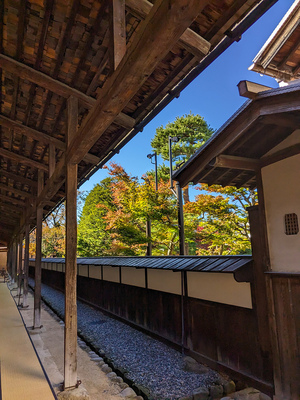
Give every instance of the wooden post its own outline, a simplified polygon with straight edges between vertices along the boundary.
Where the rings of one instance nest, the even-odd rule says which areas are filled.
[[[177,203],[178,219],[179,240],[179,247],[180,255],[185,255],[185,241],[184,226],[183,207],[182,194],[182,190],[179,184],[179,182],[176,182]]]
[[[26,223],[25,228],[25,243],[24,262],[24,281],[23,300],[23,308],[28,307],[28,284],[29,264],[29,237],[30,225]]]
[[[76,255],[77,249],[77,164],[67,163],[66,168],[66,252],[65,275],[65,336],[64,359],[64,388],[76,387],[77,382],[77,292],[77,259]],[[72,139],[76,133],[78,121],[78,100],[71,96],[68,100],[68,131],[67,144],[70,145]]]
[[[152,254],[152,250],[151,233],[151,220],[149,219],[147,219],[146,224],[146,235],[148,239],[147,246],[146,254],[147,256],[151,256]]]
[[[55,170],[56,163],[55,146],[53,143],[50,143],[49,146],[49,179],[52,176]]]
[[[259,206],[248,207],[251,237],[251,243],[253,262],[253,283],[251,284],[253,304],[253,309],[255,310],[257,322],[258,331],[261,354],[264,364],[265,381],[272,381],[272,355],[270,331],[269,320],[269,314],[267,288],[265,271],[267,270],[267,266],[264,262],[268,256],[267,244],[264,238],[263,227],[263,223]]]
[[[34,319],[33,328],[41,328],[41,275],[42,243],[42,228],[43,210],[43,206],[39,205],[37,208],[36,234],[36,249],[35,272],[35,281],[34,304]],[[41,169],[38,172],[38,194],[39,196],[43,188],[44,182],[44,173]]]
[[[21,288],[23,271],[22,265],[23,253],[23,234],[21,234],[19,238],[18,251],[18,269],[17,273],[18,277],[18,289],[17,294],[20,299],[21,292]],[[19,306],[19,303],[18,304]]]
[[[17,282],[17,272],[18,254],[18,247],[16,239],[15,238],[13,245],[13,260],[12,273],[12,277],[14,282]]]

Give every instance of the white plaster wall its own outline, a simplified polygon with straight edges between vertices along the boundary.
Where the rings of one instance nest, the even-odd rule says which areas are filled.
[[[90,278],[99,279],[101,279],[101,266],[95,265],[90,265],[90,269],[89,274],[90,274]]]
[[[88,277],[88,265],[79,265],[79,275],[81,276]]]
[[[139,269],[128,267],[122,267],[121,274],[122,279],[122,283],[124,284],[141,287],[145,288],[145,270],[143,269]]]
[[[62,272],[62,265],[63,264],[59,263],[57,265],[57,271]]]
[[[4,268],[6,269],[7,259],[7,252],[5,251],[1,251],[0,254],[0,267],[1,269]]]
[[[247,308],[252,308],[251,290],[250,283],[239,282],[235,281],[233,274],[228,273],[216,273],[196,272],[189,271],[187,274],[188,296],[199,299],[231,305]]]
[[[147,269],[148,277],[148,288],[151,289],[171,293],[181,295],[181,276],[180,272],[174,272],[169,270],[165,270]]]
[[[119,268],[117,267],[103,266],[103,280],[119,283]]]
[[[273,271],[292,272],[300,272],[300,232],[296,235],[285,235],[285,229],[284,218],[285,214],[296,213],[300,225],[300,155],[296,155],[263,168],[262,173],[268,237],[271,267]]]

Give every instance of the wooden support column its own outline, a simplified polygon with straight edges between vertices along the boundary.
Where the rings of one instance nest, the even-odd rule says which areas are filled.
[[[28,307],[28,285],[29,265],[29,237],[30,225],[26,223],[25,228],[25,243],[24,262],[24,280],[23,299],[23,308]]]
[[[42,251],[41,253],[42,247],[42,228],[43,210],[43,206],[39,205],[37,208],[36,219],[37,217],[36,224],[36,249],[35,272],[35,281],[34,304],[34,319],[33,328],[41,328],[41,267]],[[44,175],[43,171],[39,170],[38,173],[38,196],[42,191],[44,183]]]
[[[152,247],[151,236],[152,238],[151,231],[151,220],[149,219],[147,219],[146,224],[146,235],[148,239],[146,254],[147,256],[151,256],[152,254]]]
[[[110,0],[109,4],[110,8],[110,30],[111,36],[110,55],[110,64],[114,72],[118,66],[120,62],[124,56],[126,51],[126,31],[125,8],[125,0]]]
[[[251,284],[253,308],[256,314],[258,332],[261,354],[264,365],[263,369],[265,374],[264,381],[272,381],[272,355],[270,331],[269,320],[269,314],[267,288],[265,271],[268,269],[268,261],[266,264],[266,260],[268,257],[268,250],[263,231],[264,231],[262,216],[260,211],[262,207],[256,206],[248,208],[250,226],[253,263],[253,283]]]
[[[64,359],[64,389],[77,386],[77,294],[77,259],[76,255],[77,249],[77,164],[68,162],[66,166],[66,242],[65,285],[65,336]],[[68,100],[68,131],[67,144],[69,146],[77,130],[78,120],[78,100],[71,96]]]
[[[18,277],[18,291],[17,293],[20,298],[21,292],[21,288],[23,271],[22,267],[23,253],[23,235],[22,233],[19,237],[18,250],[18,269],[17,273]]]
[[[16,239],[14,240],[13,249],[13,262],[12,271],[12,275],[14,282],[17,282],[17,273],[18,255],[18,245]]]
[[[49,177],[50,179],[55,170],[56,162],[55,149],[55,145],[52,143],[50,143],[49,146]]]

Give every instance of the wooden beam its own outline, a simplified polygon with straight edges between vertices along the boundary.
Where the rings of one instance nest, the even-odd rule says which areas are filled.
[[[40,131],[38,131],[27,126],[23,125],[4,116],[0,114],[0,125],[6,127],[29,137],[49,146],[49,148],[53,149],[48,151],[54,151],[55,147],[61,150],[65,151],[66,147],[65,143],[55,138]],[[93,164],[97,164],[100,160],[99,158],[91,154],[87,154],[83,160],[87,162]],[[128,117],[121,116],[120,120],[122,121],[122,126],[125,124],[129,125],[130,123],[131,117],[125,118]],[[52,165],[49,167],[51,168],[54,166]]]
[[[26,178],[23,176],[19,175],[9,172],[2,170],[0,170],[0,176],[3,176],[7,178],[16,181],[14,182],[19,182],[23,184],[27,185],[33,188],[37,188],[37,182],[33,180]]]
[[[109,49],[110,63],[112,70],[116,70],[116,69],[124,56],[126,52],[126,31],[125,8],[125,0],[112,0],[109,2],[110,30],[110,45]]]
[[[46,145],[52,144],[54,145],[59,149],[65,151],[66,147],[65,143],[55,138],[40,131],[38,131],[29,127],[19,123],[2,115],[0,115],[0,125],[6,127],[33,139],[34,139]]]
[[[245,80],[241,80],[238,84],[239,95],[247,98],[252,99],[256,98],[258,93],[273,89],[270,87],[266,86],[253,82]]]
[[[155,4],[146,18],[141,24],[138,32],[117,69],[106,82],[102,90],[95,106],[84,120],[73,141],[67,152],[67,162],[78,163],[110,125],[121,111],[147,79],[158,64],[175,44],[182,33],[192,22],[205,6],[209,0],[196,1],[178,0],[171,0],[167,3],[161,0],[155,2]]]
[[[48,166],[46,165],[26,157],[12,152],[11,151],[0,148],[0,156],[10,159],[19,163],[21,163],[30,167],[35,168],[48,172]]]
[[[18,76],[23,79],[25,79],[38,85],[67,99],[68,97],[72,96],[77,98],[80,102],[84,106],[89,109],[93,107],[96,103],[96,99],[85,94],[59,81],[52,78],[45,74],[17,61],[6,56],[0,53],[0,67]],[[135,124],[135,120],[131,118],[131,117],[120,112],[120,116],[117,115],[114,122],[119,125],[128,128],[128,127],[133,128]],[[123,125],[125,122],[126,126]],[[23,126],[22,124],[19,125]]]
[[[100,158],[90,153],[88,153],[84,156],[83,160],[88,163],[96,165],[100,162]]]
[[[25,208],[25,202],[22,200],[16,199],[12,197],[0,194],[0,200],[3,200],[9,202],[10,204],[12,203],[18,205],[20,207]],[[0,204],[2,205],[1,202]]]
[[[259,160],[250,158],[233,156],[229,155],[218,155],[209,165],[216,167],[226,168],[243,170],[256,171],[259,167],[260,165]]]
[[[211,47],[211,43],[205,39],[189,28],[187,28],[183,33],[179,41],[179,42],[184,48],[190,52],[196,57],[202,59],[206,55],[207,55]],[[142,19],[146,18],[153,6],[153,4],[146,0],[126,0],[126,8],[134,15]]]
[[[0,189],[7,190],[5,191],[10,192],[16,195],[24,197],[32,197],[33,195],[32,193],[23,191],[15,188],[13,187],[8,186],[4,184],[0,183]]]
[[[265,167],[266,166],[277,162],[290,157],[300,154],[300,144],[295,144],[293,145],[288,147],[284,149],[282,149],[274,153],[267,156],[261,158],[260,163],[261,167]]]
[[[292,115],[286,115],[282,114],[284,115],[265,115],[261,117],[259,121],[263,124],[268,125],[273,125],[281,127],[295,129],[299,128],[300,124],[300,118]]]
[[[64,359],[64,389],[77,386],[77,259],[76,255],[77,251],[77,164],[71,163],[66,164],[66,249],[65,278],[65,336]],[[71,97],[68,101],[68,132],[67,143],[69,144],[76,133],[78,125],[78,104],[77,99]]]
[[[11,215],[12,212],[12,215],[19,214],[20,214],[24,211],[18,207],[11,204],[7,204],[0,202],[0,210],[5,211],[5,212],[7,215]]]

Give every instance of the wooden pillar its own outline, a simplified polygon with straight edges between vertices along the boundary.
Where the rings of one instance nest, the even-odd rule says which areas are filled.
[[[43,211],[43,207],[40,203],[37,208],[36,233],[36,248],[35,271],[35,281],[34,304],[34,319],[33,328],[41,328],[41,270],[42,248],[42,227]],[[38,196],[41,192],[44,184],[44,174],[42,170],[38,170]]]
[[[146,254],[147,256],[151,256],[152,254],[152,248],[151,235],[151,220],[149,219],[147,219],[146,224],[146,235],[148,239]]]
[[[55,170],[56,161],[55,150],[55,145],[52,143],[50,143],[49,146],[49,179],[52,176]]]
[[[77,386],[77,294],[77,205],[77,164],[67,163],[66,168],[66,246],[65,279],[65,336],[64,359],[64,389]],[[78,100],[72,97],[68,98],[68,130],[67,145],[69,146],[77,130],[78,118]]]
[[[11,243],[8,248],[7,259],[7,272],[11,275],[11,249],[12,248]]]
[[[269,320],[268,293],[265,273],[268,268],[268,262],[265,261],[268,259],[268,245],[264,238],[264,224],[259,206],[254,206],[247,209],[249,216],[251,238],[251,242],[253,262],[253,283],[251,284],[252,294],[253,308],[256,314],[259,340],[262,358],[264,363],[263,368],[265,374],[264,379],[267,381],[272,381],[273,368],[272,361],[272,355],[270,329]]]
[[[23,235],[22,233],[19,237],[18,252],[18,291],[17,293],[20,299],[21,292],[21,288],[23,271],[22,265],[23,255]],[[19,303],[18,304],[19,306]]]
[[[12,272],[12,277],[14,282],[17,282],[17,272],[18,248],[16,238],[13,243],[13,255]]]
[[[24,280],[23,299],[23,308],[28,307],[28,285],[29,265],[29,237],[30,225],[26,223],[25,228],[25,242],[24,261]]]

